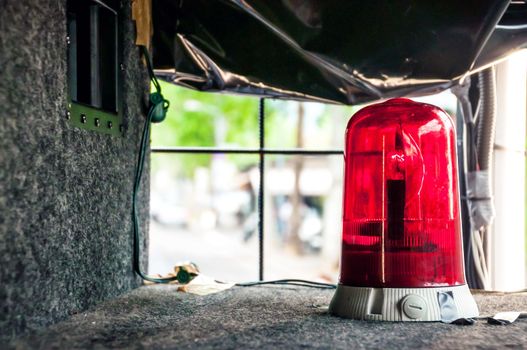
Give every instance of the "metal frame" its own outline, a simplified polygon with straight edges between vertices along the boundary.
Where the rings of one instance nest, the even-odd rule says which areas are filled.
[[[313,156],[320,156],[343,155],[343,151],[338,149],[316,150],[294,149],[265,149],[265,99],[261,98],[259,102],[258,124],[259,126],[259,148],[227,148],[205,147],[155,147],[150,150],[154,153],[186,153],[209,154],[216,154],[220,153],[229,154],[259,154],[259,176],[258,209],[258,226],[259,248],[259,281],[264,280],[264,208],[264,199],[265,183],[264,179],[265,171],[265,155],[290,155]]]
[[[115,85],[116,111],[109,111],[97,106],[100,102],[100,91],[93,90],[94,86],[98,85],[96,81],[92,81],[92,89],[91,93],[98,102],[93,106],[75,101],[75,97],[77,88],[76,66],[77,44],[76,33],[69,33],[77,30],[71,26],[68,18],[68,35],[67,39],[68,49],[68,83],[69,85],[66,118],[71,125],[80,128],[94,131],[115,136],[124,136],[125,128],[123,124],[123,109],[121,92],[122,90],[122,74],[121,55],[120,44],[122,37],[119,24],[120,18],[118,9],[114,9],[110,6],[99,0],[88,0],[93,4],[91,16],[91,21],[98,21],[98,12],[99,8],[103,8],[113,14],[115,18]],[[99,37],[96,24],[90,27],[92,39],[89,44],[93,46],[99,40],[94,37]],[[90,58],[92,68],[98,68],[99,53],[96,49]],[[96,80],[101,78],[95,75],[91,78]]]

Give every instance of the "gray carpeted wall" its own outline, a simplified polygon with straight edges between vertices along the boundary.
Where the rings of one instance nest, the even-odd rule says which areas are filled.
[[[124,74],[124,115],[128,130],[124,139],[74,128],[65,120],[67,83],[66,76],[66,1],[0,0],[0,337],[8,337],[55,322],[138,286],[141,282],[132,272],[131,194],[136,156],[144,113],[144,105],[148,84],[146,73],[141,64],[139,53],[133,42],[135,36],[130,1],[123,1],[121,27],[124,32],[123,54]],[[147,200],[141,202],[142,221],[146,223]],[[149,198],[144,181],[142,199]]]

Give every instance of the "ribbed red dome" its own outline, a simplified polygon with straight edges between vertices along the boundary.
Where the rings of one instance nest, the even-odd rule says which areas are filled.
[[[346,131],[345,168],[343,211],[343,240],[340,283],[349,286],[380,287],[400,288],[450,286],[465,284],[460,223],[455,134],[451,118],[441,108],[405,99],[394,99],[363,108],[351,118]]]

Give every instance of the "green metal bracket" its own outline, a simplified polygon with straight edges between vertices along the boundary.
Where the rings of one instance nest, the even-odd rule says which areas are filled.
[[[122,87],[123,74],[122,53],[120,49],[120,44],[123,39],[123,34],[120,29],[120,11],[119,2],[115,0],[67,0],[67,21],[68,33],[67,40],[68,50],[67,54],[68,70],[68,101],[66,115],[70,125],[80,128],[110,135],[123,137],[126,131],[123,114]]]
[[[121,113],[112,113],[71,101],[68,104],[68,108],[67,117],[69,121],[73,126],[115,136],[124,136],[125,129],[122,123],[122,117]]]

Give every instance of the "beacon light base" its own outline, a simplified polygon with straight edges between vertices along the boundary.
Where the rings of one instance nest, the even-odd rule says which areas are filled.
[[[479,316],[478,308],[472,295],[467,285],[425,288],[376,288],[347,286],[339,284],[329,307],[329,312],[336,316],[360,320],[383,321],[451,321],[461,318],[469,318]]]

